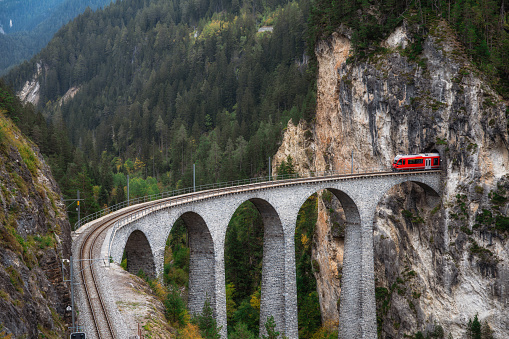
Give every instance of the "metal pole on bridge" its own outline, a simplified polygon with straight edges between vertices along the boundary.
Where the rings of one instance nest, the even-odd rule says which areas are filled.
[[[71,254],[70,259],[70,272],[71,280],[71,304],[72,320],[72,324],[73,332],[76,331],[75,322],[74,302],[74,286],[73,267],[73,258]]]
[[[269,176],[269,182],[271,179],[271,173],[272,175],[271,170],[271,157],[269,157],[269,170],[268,168]]]
[[[195,163],[193,163],[193,192],[196,192],[196,188],[195,179],[196,175],[195,177]]]
[[[351,174],[353,174],[353,151],[352,149],[351,156]]]
[[[77,204],[78,220],[78,225],[80,225],[81,227],[80,218],[80,193],[78,189],[77,192]]]
[[[129,175],[127,175],[127,205],[130,206],[129,201]]]

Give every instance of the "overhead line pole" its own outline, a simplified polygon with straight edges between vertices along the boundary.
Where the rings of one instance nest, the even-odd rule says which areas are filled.
[[[78,225],[81,225],[80,220],[80,193],[78,189],[77,191],[77,203],[78,209],[77,207],[78,213]]]

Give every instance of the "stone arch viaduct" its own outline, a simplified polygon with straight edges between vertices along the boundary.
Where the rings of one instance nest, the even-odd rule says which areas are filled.
[[[218,325],[222,326],[222,336],[226,338],[226,308],[224,262],[224,249],[227,226],[234,213],[241,204],[249,199],[261,213],[264,226],[264,235],[260,317],[262,323],[272,314],[279,330],[290,338],[298,338],[296,275],[294,241],[297,216],[301,207],[308,197],[324,188],[331,191],[341,202],[346,218],[345,244],[340,303],[340,338],[377,338],[373,246],[373,224],[377,205],[390,188],[404,182],[414,182],[423,188],[429,203],[434,204],[438,202],[441,191],[440,171],[404,173],[381,173],[276,181],[197,193],[156,205],[125,218],[108,231],[102,252],[119,264],[125,251],[128,261],[128,270],[135,273],[140,269],[154,276],[159,276],[163,271],[165,243],[177,218],[182,218],[188,229],[190,252],[189,296],[188,306],[192,314],[200,312],[206,299],[210,300]]]

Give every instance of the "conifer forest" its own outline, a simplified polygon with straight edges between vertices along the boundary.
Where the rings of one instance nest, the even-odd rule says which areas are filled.
[[[196,174],[196,186],[269,175],[269,160],[278,150],[288,121],[313,123],[315,118],[317,63],[315,48],[318,41],[326,39],[341,26],[351,29],[354,49],[347,62],[368,59],[383,48],[380,42],[406,20],[419,28],[412,31],[414,43],[407,52],[409,58],[417,58],[432,21],[444,20],[455,30],[470,60],[488,77],[491,84],[505,100],[509,100],[509,3],[503,0],[343,0],[118,0],[109,4],[99,3],[62,26],[44,48],[33,57],[9,69],[0,81],[0,109],[40,148],[66,199],[75,199],[78,189],[81,195],[81,217],[127,200],[127,177],[131,199],[193,186],[193,167]],[[258,338],[263,238],[263,225],[260,214],[251,202],[245,202],[236,212],[227,230],[225,255],[228,338]],[[185,305],[189,272],[189,249],[184,222],[178,221],[167,242],[163,282],[148,281],[164,303],[168,322],[182,333],[197,331],[202,338],[219,338],[218,331],[208,308],[198,318],[188,314]],[[317,215],[318,196],[313,194],[301,208],[295,238],[296,250],[299,338],[337,338],[337,332],[326,328],[322,322],[311,253]],[[38,72],[42,83],[37,104],[22,103],[16,96],[31,76]],[[278,170],[278,174],[295,173],[290,157]],[[71,225],[79,219],[72,207],[68,212]],[[30,51],[35,50],[25,36],[22,40]],[[7,50],[14,40],[0,40]],[[15,62],[27,57],[20,53]],[[269,330],[269,338],[278,336]]]

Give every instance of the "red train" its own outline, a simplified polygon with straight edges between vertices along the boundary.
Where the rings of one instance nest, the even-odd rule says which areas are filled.
[[[437,153],[420,153],[422,154],[404,155],[397,155],[394,159],[392,166],[392,171],[422,170],[426,170],[437,169],[440,167],[440,155]]]

